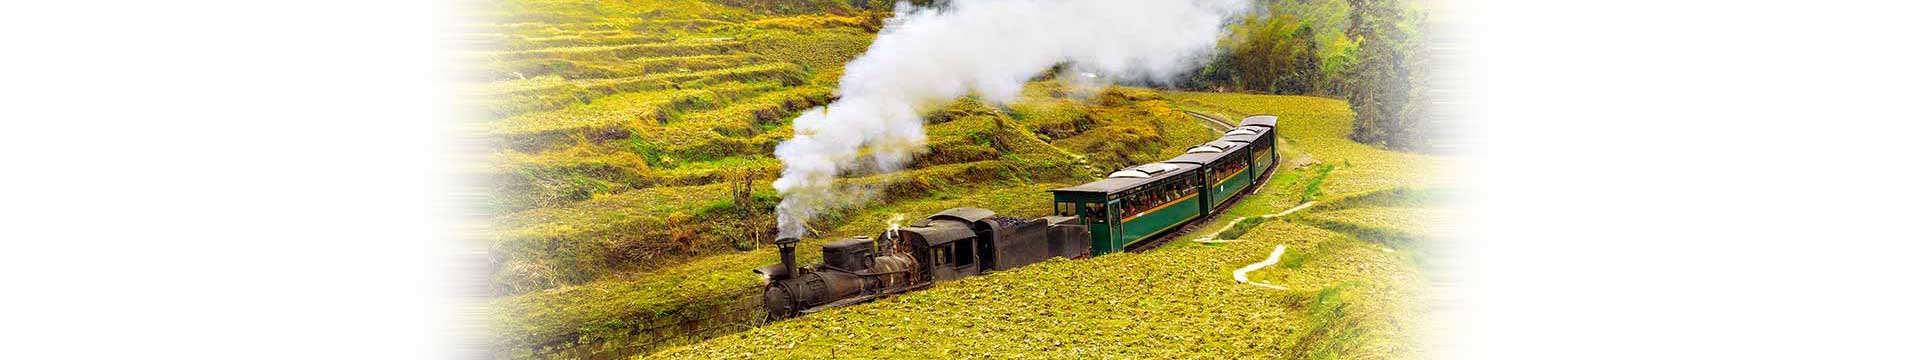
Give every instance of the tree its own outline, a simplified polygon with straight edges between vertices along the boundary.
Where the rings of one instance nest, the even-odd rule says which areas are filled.
[[[1417,33],[1402,28],[1407,19],[1402,5],[1393,0],[1350,0],[1353,5],[1352,19],[1357,19],[1347,31],[1360,41],[1359,62],[1353,70],[1349,99],[1356,112],[1351,138],[1355,141],[1397,149],[1419,149],[1425,147],[1426,102],[1424,89],[1414,89],[1425,84],[1425,45]],[[1412,28],[1419,29],[1417,20]]]
[[[1299,26],[1289,38],[1289,58],[1285,67],[1288,80],[1284,87],[1284,93],[1303,94],[1312,94],[1317,92],[1316,88],[1322,76],[1318,59],[1318,47],[1312,25]]]
[[[1221,42],[1221,51],[1185,84],[1193,88],[1284,94],[1308,94],[1348,99],[1356,114],[1351,138],[1360,142],[1397,149],[1421,149],[1427,145],[1426,42],[1421,30],[1424,18],[1401,0],[1277,0],[1267,6],[1264,12],[1249,15],[1232,26],[1228,37]]]

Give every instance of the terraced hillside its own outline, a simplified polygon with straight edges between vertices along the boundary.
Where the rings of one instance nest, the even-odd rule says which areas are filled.
[[[1172,110],[1172,102],[1151,91],[1126,88],[1107,89],[1088,101],[1075,100],[1052,81],[1029,85],[1028,98],[1004,110],[967,99],[929,116],[930,148],[908,172],[851,178],[850,183],[875,185],[884,195],[860,208],[829,217],[818,236],[806,239],[801,248],[815,248],[827,239],[876,233],[894,216],[921,216],[956,206],[984,207],[1015,216],[1040,216],[1048,213],[1051,199],[1047,189],[1067,186],[1125,166],[1125,159],[1085,155],[1092,151],[1123,145],[1161,156],[1178,154],[1188,145],[1218,136]],[[596,281],[495,300],[493,307],[497,351],[518,356],[577,356],[633,353],[745,329],[752,325],[758,308],[760,281],[749,270],[778,260],[770,246],[750,251],[724,253],[649,270],[621,272]],[[1134,136],[1106,141],[1089,141],[1110,136],[1114,129],[1130,129]],[[818,252],[801,252],[801,261],[811,261]]]
[[[777,194],[769,187],[780,167],[770,150],[792,134],[791,119],[801,111],[828,103],[843,65],[861,53],[887,14],[843,2],[641,1],[507,1],[489,4],[486,20],[469,26],[462,38],[493,49],[468,54],[490,82],[471,91],[489,120],[479,126],[495,143],[486,175],[492,179],[490,249],[494,298],[489,305],[496,355],[512,358],[615,358],[747,328],[758,306],[758,280],[748,270],[775,261],[769,245]],[[927,116],[928,147],[906,171],[889,174],[852,174],[845,182],[873,190],[873,200],[810,223],[820,234],[802,246],[812,246],[826,238],[879,231],[894,214],[922,215],[955,206],[980,206],[1012,215],[1037,216],[1048,211],[1047,189],[1081,181],[1147,158],[1173,154],[1215,135],[1184,117],[1159,93],[1138,88],[1070,89],[1048,80],[1030,85],[1021,101],[1002,107],[965,99]]]
[[[1280,115],[1279,133],[1288,140],[1294,166],[1231,210],[1232,216],[1270,214],[1312,200],[1315,206],[1265,222],[1248,221],[1210,245],[1188,240],[1227,226],[1222,222],[1148,253],[1123,253],[1076,261],[1057,259],[1028,267],[965,280],[864,305],[832,310],[662,352],[664,358],[850,357],[1108,357],[1112,358],[1219,357],[1269,357],[1331,359],[1417,358],[1430,347],[1419,339],[1430,330],[1432,274],[1426,249],[1444,237],[1432,232],[1449,214],[1440,204],[1448,182],[1432,175],[1448,158],[1385,151],[1346,140],[1353,114],[1342,101],[1311,97],[1184,93],[1167,94],[1183,108],[1235,118],[1259,112]],[[1231,275],[1236,269],[1266,259],[1277,244],[1287,248],[1279,264],[1249,273],[1250,280],[1281,286],[1277,289],[1237,283]]]
[[[506,1],[487,4],[486,22],[471,25],[463,38],[492,50],[467,54],[490,82],[472,92],[489,121],[482,127],[496,145],[488,174],[494,187],[489,206],[500,215],[494,222],[495,292],[511,294],[586,282],[620,269],[648,269],[698,256],[753,248],[760,228],[770,227],[770,217],[755,211],[776,201],[765,184],[775,176],[779,164],[768,155],[774,145],[792,134],[785,120],[798,112],[828,102],[841,65],[861,53],[886,14],[835,2],[783,2],[779,7],[748,2],[644,1]]]

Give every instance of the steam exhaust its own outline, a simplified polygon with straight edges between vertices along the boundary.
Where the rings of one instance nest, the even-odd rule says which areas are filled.
[[[783,163],[782,176],[772,184],[783,198],[777,208],[780,239],[806,236],[806,223],[821,211],[858,205],[878,195],[878,186],[861,188],[835,185],[835,178],[851,171],[879,174],[894,172],[908,164],[927,142],[920,114],[945,106],[957,98],[973,94],[998,105],[1017,99],[1026,82],[1061,64],[1069,66],[1067,74],[1098,74],[1094,76],[1066,76],[1061,79],[1090,87],[1105,86],[1108,82],[1166,84],[1208,59],[1229,20],[1249,7],[1246,0],[955,0],[945,7],[914,7],[902,1],[866,53],[849,63],[837,89],[840,98],[826,107],[810,109],[794,120],[794,137],[779,144],[774,153]]]

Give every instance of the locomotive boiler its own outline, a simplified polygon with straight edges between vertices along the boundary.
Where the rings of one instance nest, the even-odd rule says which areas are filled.
[[[860,303],[986,272],[1016,268],[1055,257],[1082,258],[1090,255],[1090,233],[1078,216],[1053,216],[1031,219],[998,216],[986,209],[961,207],[946,210],[897,229],[890,229],[874,237],[860,236],[832,241],[822,245],[822,262],[805,266],[797,265],[794,254],[799,239],[783,238],[776,241],[782,262],[753,270],[767,280],[762,304],[771,319],[783,319],[830,308]]]

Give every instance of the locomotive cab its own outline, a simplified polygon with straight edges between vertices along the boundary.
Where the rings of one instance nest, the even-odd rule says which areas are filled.
[[[871,237],[863,236],[852,237],[827,243],[822,248],[824,265],[843,271],[854,272],[865,270],[872,266],[875,243]]]
[[[919,259],[924,273],[929,274],[932,281],[937,282],[949,281],[976,274],[980,271],[977,240],[969,224],[958,219],[944,218],[937,216],[917,221],[910,226],[899,230],[901,240],[910,246],[915,258]]]

